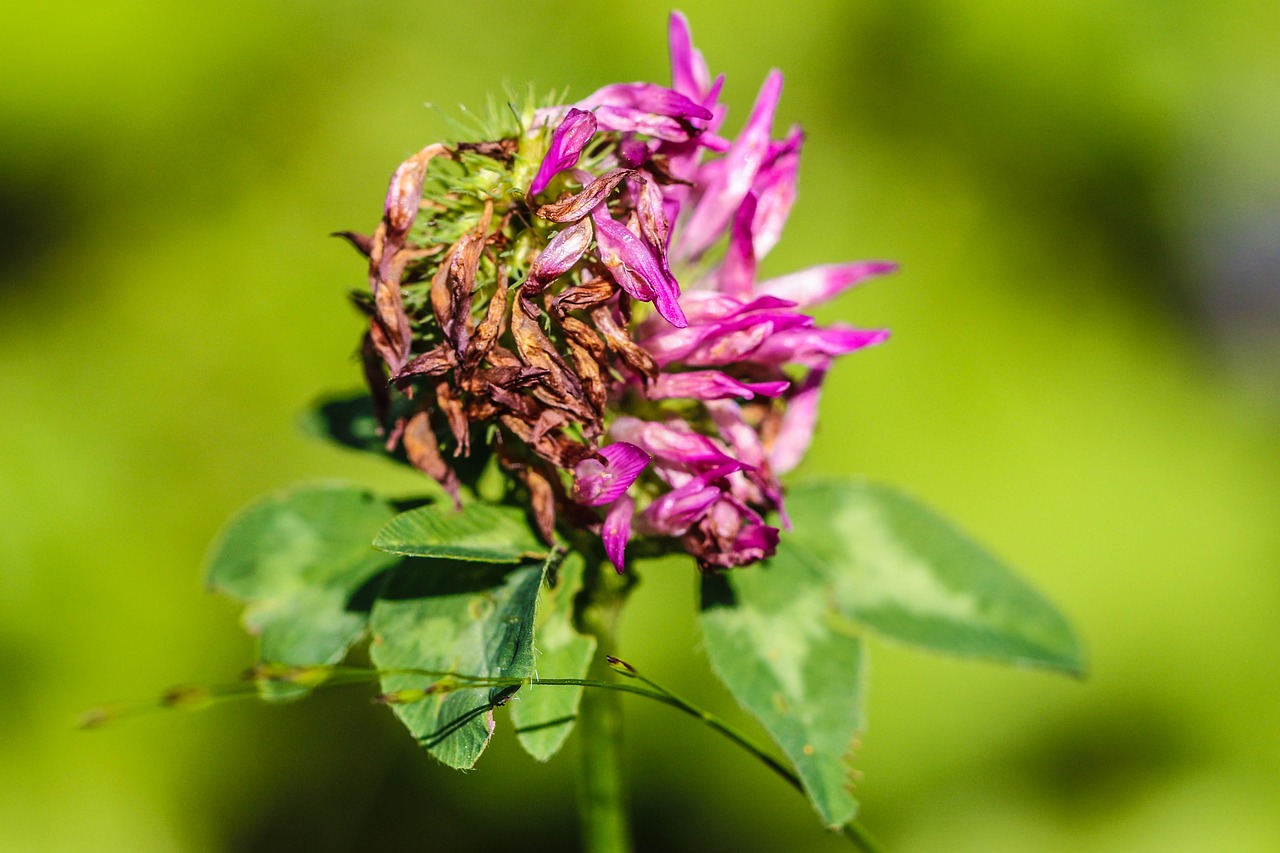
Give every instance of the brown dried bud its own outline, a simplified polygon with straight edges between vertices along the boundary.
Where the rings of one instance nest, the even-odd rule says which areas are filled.
[[[402,163],[397,169],[390,182],[384,208],[384,218],[389,234],[396,237],[397,248],[401,237],[408,231],[416,217],[421,203],[423,184],[428,164],[434,157],[443,155],[452,156],[452,152],[447,146],[437,143],[426,147]]]
[[[494,344],[505,328],[505,316],[508,296],[505,269],[499,267],[496,288],[487,308],[485,317],[477,327],[466,352],[465,365],[468,372],[474,371],[489,353]]]
[[[442,382],[436,386],[437,403],[446,416],[450,430],[454,437],[456,445],[453,456],[470,456],[469,425],[461,400],[457,396],[450,384]]]
[[[521,478],[529,490],[534,519],[538,531],[545,544],[555,545],[556,504],[555,495],[547,476],[532,466],[527,466],[520,471]]]
[[[402,439],[407,456],[413,465],[436,480],[452,498],[456,507],[461,509],[460,494],[460,483],[456,473],[441,456],[438,441],[431,423],[429,414],[425,411],[420,411],[408,420],[405,426]]]
[[[577,194],[556,203],[540,206],[536,212],[540,217],[557,222],[566,222],[575,221],[586,216],[608,196],[619,183],[636,172],[631,169],[619,168],[611,171],[593,181]]]
[[[658,371],[658,366],[652,356],[632,340],[626,330],[615,322],[610,305],[601,305],[591,310],[591,317],[596,327],[604,336],[606,343],[631,368],[649,379],[656,378]]]
[[[452,349],[446,345],[441,344],[429,351],[416,357],[407,364],[393,377],[394,381],[399,382],[418,376],[438,377],[443,375],[457,365],[456,357]]]
[[[330,236],[339,237],[344,239],[366,258],[370,257],[373,241],[372,235],[365,235],[350,231],[340,231],[338,232],[332,232]]]

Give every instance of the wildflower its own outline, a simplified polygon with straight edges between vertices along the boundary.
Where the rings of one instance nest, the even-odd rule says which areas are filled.
[[[369,258],[370,291],[355,300],[371,321],[361,351],[388,449],[403,448],[408,459],[459,499],[461,459],[490,452],[521,487],[540,534],[550,542],[560,520],[599,532],[607,558],[621,571],[633,535],[677,543],[706,571],[742,566],[772,555],[786,520],[781,475],[798,464],[813,436],[822,382],[835,358],[885,340],[886,331],[820,326],[803,310],[895,266],[880,262],[828,265],[758,282],[757,264],[777,243],[794,200],[803,133],[796,127],[775,141],[772,127],[784,80],[778,71],[769,72],[740,133],[732,140],[719,135],[728,111],[718,101],[724,77],[712,78],[679,13],[670,20],[672,86],[641,82],[607,85],[572,105],[525,109],[519,125],[492,141],[427,146],[393,174],[380,226],[371,237],[343,234]]]

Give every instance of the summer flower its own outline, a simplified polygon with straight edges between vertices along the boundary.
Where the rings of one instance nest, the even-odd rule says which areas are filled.
[[[391,179],[382,220],[373,236],[347,235],[369,258],[370,292],[356,300],[371,318],[362,359],[389,450],[397,449],[459,499],[459,462],[483,447],[522,485],[541,535],[551,542],[559,522],[599,532],[609,558],[621,572],[632,536],[678,543],[706,570],[743,566],[773,554],[786,518],[781,476],[798,464],[812,439],[822,382],[835,358],[885,340],[887,331],[818,326],[805,310],[894,265],[872,261],[821,266],[761,281],[756,266],[777,243],[794,200],[803,134],[797,127],[775,140],[773,123],[783,84],[781,73],[769,72],[737,137],[721,135],[727,111],[719,101],[724,77],[712,78],[679,13],[669,20],[672,84],[610,84],[573,104],[524,110],[518,128],[489,141],[429,145],[402,164]]]

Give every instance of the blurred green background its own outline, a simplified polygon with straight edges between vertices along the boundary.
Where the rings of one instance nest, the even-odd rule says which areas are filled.
[[[1013,0],[795,0],[766,10],[691,0],[683,6],[713,70],[724,70],[734,131],[771,65],[788,75],[780,119],[808,129],[799,203],[766,272],[852,258],[896,258],[903,271],[844,297],[823,315],[895,330],[889,345],[850,357],[831,376],[820,435],[802,473],[861,473],[899,485],[950,515],[1020,569],[1071,614],[1091,650],[1086,683],[873,647],[868,736],[860,756],[862,817],[892,851],[1280,851],[1280,306],[1280,7],[1270,0],[1026,3]],[[294,706],[228,705],[197,714],[158,714],[87,734],[72,729],[77,711],[104,701],[147,698],[173,682],[226,682],[252,660],[235,605],[201,589],[201,557],[225,517],[253,497],[303,479],[344,477],[402,494],[419,485],[411,474],[301,438],[295,416],[317,392],[355,386],[357,321],[343,294],[363,281],[362,262],[328,231],[374,226],[388,176],[405,155],[450,132],[443,116],[525,82],[582,96],[606,81],[667,78],[664,5],[551,3],[71,2],[9,5],[0,42],[0,757],[0,850],[14,851],[568,850],[575,839],[570,761],[537,766],[517,749],[504,721],[488,756],[466,777],[434,765],[362,688],[345,688]],[[845,850],[794,792],[695,723],[637,699],[627,706],[636,820],[642,850]],[[691,616],[695,578],[686,564],[648,566],[624,628],[625,656],[659,679],[727,712],[732,701],[709,680]]]

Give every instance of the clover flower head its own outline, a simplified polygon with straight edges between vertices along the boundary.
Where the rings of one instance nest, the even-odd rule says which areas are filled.
[[[626,83],[608,85],[573,104],[525,109],[518,126],[489,141],[429,145],[403,163],[391,178],[381,222],[372,237],[345,234],[369,259],[369,290],[355,299],[371,321],[362,348],[365,373],[390,450],[399,450],[457,500],[473,457],[492,457],[517,483],[542,536],[551,542],[559,524],[598,531],[608,558],[621,570],[633,535],[671,543],[693,555],[704,571],[747,565],[774,553],[786,517],[780,476],[799,464],[813,436],[821,385],[835,357],[884,341],[887,331],[818,326],[805,309],[895,265],[882,261],[829,265],[759,281],[756,266],[776,244],[795,198],[803,133],[796,127],[774,140],[773,123],[784,80],[778,71],[768,73],[744,125],[734,139],[720,135],[728,110],[718,101],[724,77],[712,78],[678,12],[669,23],[672,84]]]

